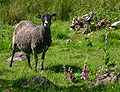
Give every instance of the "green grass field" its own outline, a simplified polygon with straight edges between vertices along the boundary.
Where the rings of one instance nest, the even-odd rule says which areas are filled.
[[[113,92],[111,91],[120,92],[118,91],[120,88],[119,83],[109,84],[95,87],[93,86],[89,89],[87,86],[89,82],[94,80],[96,74],[101,73],[96,71],[99,67],[105,64],[105,56],[106,56],[104,51],[105,45],[105,38],[106,30],[99,30],[94,32],[89,36],[82,34],[77,34],[73,37],[71,38],[72,33],[76,32],[74,31],[70,31],[69,28],[70,22],[54,21],[52,21],[51,32],[52,30],[52,39],[53,41],[49,49],[46,54],[44,66],[46,70],[42,71],[40,69],[40,62],[39,62],[38,67],[38,72],[36,73],[35,74],[34,69],[35,63],[34,58],[31,54],[31,61],[33,69],[29,69],[28,65],[27,60],[23,61],[18,61],[14,63],[12,68],[9,67],[10,62],[4,62],[4,60],[11,56],[12,51],[11,46],[12,42],[12,38],[13,26],[9,26],[1,25],[1,30],[3,34],[6,37],[0,38],[3,39],[0,43],[1,44],[0,61],[0,90],[4,92],[5,91],[10,91],[8,90],[15,91],[22,91],[20,92],[29,91],[34,91],[32,90],[39,91],[53,91],[60,92],[58,91],[65,92],[71,92],[78,91],[89,92],[87,91],[95,92],[99,92],[103,91],[108,92]],[[110,55],[109,56],[109,61],[108,65],[114,63],[119,69],[120,67],[120,47],[119,49],[120,43],[120,31],[119,29],[117,30],[113,30],[111,34],[108,35],[108,48],[107,48]],[[44,87],[33,89],[32,87],[28,89],[20,87],[25,81],[27,79],[33,76],[39,76],[39,75],[45,77],[56,85],[56,87],[47,87],[49,88]],[[70,82],[68,76],[66,80],[65,78],[63,69],[63,65],[65,65],[67,70],[70,66],[71,67],[73,76],[76,78],[77,82],[73,83]],[[81,73],[82,73],[81,69],[83,68],[86,57],[87,59],[87,74],[88,79],[89,80],[85,81],[81,78]],[[69,37],[72,41],[68,44],[64,44],[64,41],[68,39]],[[40,61],[41,57],[41,53],[39,56],[39,60]],[[120,73],[120,71],[116,70],[117,73]],[[3,35],[1,34],[0,34],[1,37]],[[91,74],[89,73],[94,72]]]
[[[120,0],[34,0],[37,2],[33,2],[33,0],[0,0],[0,92],[76,92],[114,92],[120,92],[120,82],[111,83],[95,86],[88,87],[88,84],[95,79],[96,75],[105,71],[109,71],[114,66],[118,68],[113,71],[120,74],[120,29],[115,29],[109,32],[108,37],[108,46],[105,45],[105,38],[106,32],[108,33],[108,26],[96,31],[92,31],[90,35],[84,34],[77,34],[71,37],[75,30],[71,31],[70,32],[69,28],[72,23],[72,18],[75,16],[81,16],[94,10],[95,14],[92,22],[96,23],[104,18],[108,18],[112,23],[119,20],[120,14],[119,10],[120,10]],[[46,54],[45,58],[44,67],[45,70],[43,71],[40,70],[41,62],[40,64],[41,54],[39,54],[38,71],[37,73],[34,72],[35,68],[35,61],[33,56],[31,54],[31,59],[32,69],[29,69],[27,60],[14,62],[12,68],[9,67],[10,62],[3,62],[12,55],[12,37],[15,25],[22,20],[27,20],[31,21],[39,26],[41,24],[41,20],[35,17],[37,13],[38,14],[42,14],[44,13],[51,13],[49,14],[55,13],[57,14],[56,18],[53,18],[51,27],[52,43],[49,49]],[[43,76],[47,79],[54,83],[57,86],[43,86],[35,88],[31,85],[30,88],[24,88],[20,85],[23,85],[25,81],[34,76]],[[76,81],[74,83],[69,81],[69,77],[65,78],[64,72],[62,67],[65,66],[67,71],[69,67],[71,68],[73,77],[75,77]],[[85,81],[81,78],[82,74],[82,69],[84,65],[85,60],[87,60],[87,64],[86,73],[88,78],[89,79]],[[96,70],[101,66],[106,64],[108,62],[105,69],[104,67],[101,72]],[[64,43],[68,39],[72,40],[67,44]],[[107,50],[106,52],[105,54],[105,50]]]

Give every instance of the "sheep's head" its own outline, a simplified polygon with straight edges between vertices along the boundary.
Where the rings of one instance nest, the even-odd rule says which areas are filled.
[[[38,18],[41,18],[42,22],[42,25],[45,27],[50,27],[51,23],[51,18],[54,16],[56,16],[56,14],[51,14],[53,15],[47,14],[43,14],[45,15],[37,15]]]

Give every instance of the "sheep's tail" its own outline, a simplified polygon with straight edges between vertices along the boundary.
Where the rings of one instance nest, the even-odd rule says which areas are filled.
[[[12,48],[16,47],[15,46],[15,42],[17,33],[19,30],[19,28],[22,22],[20,22],[20,23],[16,25],[13,33],[13,40],[12,38],[13,42]]]
[[[15,40],[16,35],[14,31],[13,33],[13,43],[12,47],[13,49],[15,45],[15,41],[16,39]]]

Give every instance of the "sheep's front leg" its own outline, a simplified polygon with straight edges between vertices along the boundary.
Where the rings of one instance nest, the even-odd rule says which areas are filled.
[[[15,53],[16,45],[17,44],[14,44],[13,49],[12,55],[11,62],[9,66],[12,67],[13,58]]]
[[[44,70],[43,65],[44,64],[45,52],[43,52],[41,62],[41,70]]]
[[[30,54],[26,54],[26,56],[28,60],[28,63],[31,70],[32,68],[32,67],[30,63]]]
[[[38,58],[36,53],[35,56],[34,54],[36,64],[35,65],[35,70],[37,73],[37,66]]]
[[[35,65],[35,72],[37,72],[37,65],[38,59],[36,51],[33,49],[33,56],[34,54],[36,64]]]

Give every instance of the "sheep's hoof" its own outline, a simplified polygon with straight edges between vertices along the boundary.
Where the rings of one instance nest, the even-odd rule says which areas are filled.
[[[10,64],[9,67],[12,67],[12,64]]]
[[[37,69],[35,69],[35,73],[37,73]]]
[[[41,70],[44,70],[44,68],[41,68]]]
[[[32,66],[29,66],[30,69],[32,69]]]

